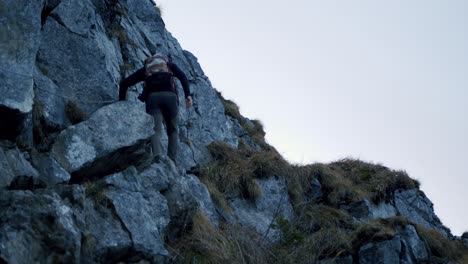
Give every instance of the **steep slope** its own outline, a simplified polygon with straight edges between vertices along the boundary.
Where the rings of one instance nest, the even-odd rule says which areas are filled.
[[[225,99],[213,88],[194,55],[184,50],[166,29],[158,10],[151,0],[0,0],[1,39],[0,54],[3,64],[0,71],[0,263],[317,263],[462,263],[467,260],[466,238],[455,238],[435,215],[430,201],[419,188],[419,184],[403,172],[393,171],[383,166],[352,160],[302,166],[289,165],[264,139],[265,134],[260,122],[242,117],[234,103]],[[180,154],[176,165],[166,157],[157,163],[151,163],[149,140],[153,130],[153,121],[136,98],[143,88],[139,85],[129,91],[128,102],[117,102],[119,81],[140,67],[146,57],[157,51],[169,54],[188,76],[194,95],[194,107],[187,110],[181,97],[179,114]]]

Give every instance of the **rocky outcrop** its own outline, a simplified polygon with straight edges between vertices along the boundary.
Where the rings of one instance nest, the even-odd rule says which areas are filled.
[[[398,214],[404,216],[410,220],[422,225],[428,228],[434,229],[438,231],[442,234],[446,236],[452,236],[450,230],[444,226],[442,224],[440,220],[434,212],[433,205],[432,203],[426,196],[422,191],[415,189],[409,190],[399,190],[395,192],[395,206],[398,212]]]
[[[179,236],[190,228],[194,217],[199,210],[213,225],[217,226],[219,223],[218,214],[215,206],[206,187],[200,182],[198,178],[193,175],[182,175],[175,179],[171,187],[164,195],[168,201],[171,216],[171,220],[169,228],[169,238],[172,239]]]
[[[260,188],[262,195],[253,202],[251,201],[239,198],[232,199],[230,204],[234,211],[233,213],[235,218],[241,225],[254,229],[266,239],[271,242],[275,242],[279,240],[281,235],[280,231],[274,228],[277,219],[281,218],[292,222],[294,214],[292,206],[289,199],[285,182],[283,178],[272,177],[267,179],[261,179],[256,181]]]
[[[31,188],[35,185],[39,183],[38,178],[39,175],[36,169],[32,167],[32,166],[25,156],[27,156],[23,153],[15,146],[7,143],[2,143],[4,144],[0,144],[0,188]]]
[[[35,66],[36,55],[39,45],[41,36],[40,32],[41,28],[41,13],[43,5],[43,0],[2,0],[0,3],[0,22],[2,26],[0,29],[0,60],[2,64],[0,68],[0,107],[0,138],[14,140],[24,124],[24,120],[29,112],[32,110],[34,94],[33,89],[33,73]]]
[[[52,148],[51,154],[59,163],[62,167],[74,176],[76,180],[83,176],[91,177],[99,175],[103,175],[118,170],[124,169],[143,157],[147,154],[142,149],[143,144],[150,138],[153,133],[153,122],[151,117],[139,109],[135,104],[128,102],[119,102],[100,109],[93,114],[90,119],[65,130],[58,136]]]
[[[359,251],[359,264],[370,263],[420,263],[428,260],[429,254],[425,244],[418,235],[414,227],[409,225],[398,230],[398,235],[391,240],[384,241],[366,244]]]

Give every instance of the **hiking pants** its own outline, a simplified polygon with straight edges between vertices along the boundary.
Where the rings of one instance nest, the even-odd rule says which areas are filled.
[[[178,145],[178,108],[177,95],[172,92],[155,92],[150,94],[146,101],[146,109],[147,113],[153,116],[155,125],[154,128],[155,134],[151,137],[152,144],[153,156],[160,155],[162,147],[160,142],[162,134],[163,124],[163,119],[166,125],[168,138],[168,150],[167,154],[175,163]]]

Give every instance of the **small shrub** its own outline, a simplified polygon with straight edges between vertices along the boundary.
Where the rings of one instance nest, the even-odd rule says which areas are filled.
[[[65,106],[65,113],[70,122],[74,125],[89,119],[89,117],[76,103],[72,101],[68,101]]]

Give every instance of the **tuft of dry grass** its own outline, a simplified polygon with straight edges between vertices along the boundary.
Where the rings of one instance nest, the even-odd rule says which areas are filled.
[[[66,115],[70,122],[74,125],[89,119],[89,115],[86,114],[76,103],[72,101],[68,101],[65,106],[64,110]]]
[[[392,170],[384,166],[377,164],[367,163],[359,160],[347,158],[337,162],[332,163],[328,166],[334,173],[339,174],[342,178],[346,178],[355,186],[357,186],[361,194],[377,203],[384,200],[390,200],[392,197],[395,190],[400,189],[406,189],[419,188],[420,184],[417,180],[411,179],[406,172]]]
[[[425,243],[429,247],[431,256],[430,263],[447,263],[447,261],[453,261],[456,263],[466,263],[464,262],[458,262],[468,256],[468,250],[460,241],[456,241],[450,240],[445,237],[436,230],[426,228],[420,225],[415,224],[417,232],[420,237]]]
[[[211,224],[202,213],[198,211],[195,215],[193,221],[193,226],[190,232],[180,240],[169,246],[172,255],[176,257],[172,260],[176,263],[204,263],[208,264],[229,263],[238,264],[255,263],[264,264],[269,263],[269,254],[266,245],[262,244],[261,239],[255,231],[249,230],[238,226],[228,225],[222,226],[218,229]]]
[[[240,195],[247,199],[255,200],[261,196],[261,190],[255,179],[277,175],[278,176],[285,176],[287,172],[288,164],[280,155],[272,151],[266,151],[256,152],[244,149],[235,149],[222,142],[214,142],[207,147],[214,161],[204,167],[202,170],[201,176],[206,184],[212,186],[209,189],[213,190],[212,195],[216,200],[221,201],[220,207],[224,202],[218,197],[220,192],[224,197]]]

